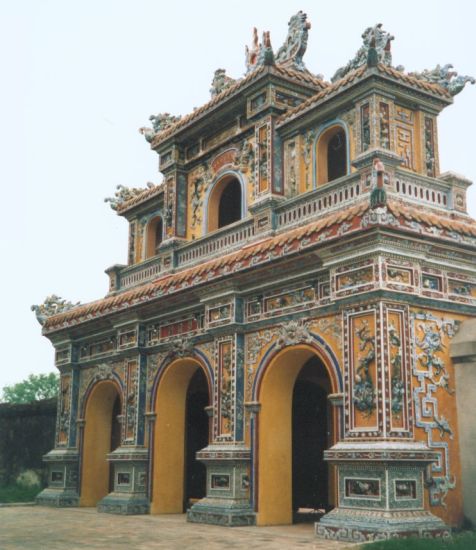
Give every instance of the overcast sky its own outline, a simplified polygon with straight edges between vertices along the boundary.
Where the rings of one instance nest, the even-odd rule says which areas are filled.
[[[276,51],[285,39],[289,17],[301,9],[307,13],[312,25],[305,59],[308,69],[329,79],[337,68],[347,62],[360,46],[363,29],[379,22],[396,37],[392,46],[394,65],[403,64],[407,70],[420,70],[451,61],[460,73],[476,75],[475,10],[473,0],[376,2],[368,0],[331,2],[250,0],[151,1],[91,0],[0,0],[0,46],[2,85],[0,89],[0,114],[1,256],[0,283],[2,288],[0,387],[25,379],[28,374],[53,371],[53,347],[42,334],[29,305],[41,303],[51,292],[75,302],[87,302],[106,295],[108,282],[103,270],[114,263],[126,263],[127,224],[102,201],[113,194],[117,184],[142,187],[148,180],[158,184],[157,156],[136,129],[148,123],[149,114],[160,112],[184,114],[207,101],[214,69],[223,67],[235,79],[244,73],[244,46],[250,43],[252,26],[271,31],[272,45]],[[473,131],[476,127],[476,86],[468,86],[440,116],[439,133],[441,171],[454,170],[475,181],[476,169]],[[470,192],[471,212],[476,215],[476,189]]]

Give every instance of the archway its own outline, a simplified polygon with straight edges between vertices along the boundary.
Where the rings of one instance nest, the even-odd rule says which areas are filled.
[[[242,187],[240,182],[236,176],[230,174],[225,176],[216,183],[211,192],[208,201],[208,232],[224,227],[242,219],[243,196],[242,198]]]
[[[347,147],[347,141],[345,129],[339,125],[334,125],[324,131],[320,136],[317,142],[317,185],[329,182],[346,175],[348,170]]]
[[[327,395],[335,389],[325,363],[313,348],[307,345],[298,345],[281,350],[267,366],[260,383],[258,398],[261,405],[258,423],[258,440],[257,521],[258,525],[290,524],[300,509],[329,507],[334,501],[335,488],[329,477],[329,466],[323,462],[323,451],[333,445],[335,417],[327,403]]]
[[[151,513],[183,513],[188,505],[205,495],[205,484],[206,478],[203,467],[195,458],[196,451],[208,445],[208,418],[204,409],[210,402],[210,388],[207,376],[202,366],[196,359],[184,358],[172,362],[165,370],[158,383],[155,407],[157,415],[154,435],[152,477]]]
[[[92,388],[86,403],[82,458],[80,506],[96,506],[98,502],[113,490],[113,479],[110,465],[107,459],[107,455],[120,445],[121,428],[118,418],[121,411],[121,401],[120,392],[115,382],[108,380],[99,382]]]

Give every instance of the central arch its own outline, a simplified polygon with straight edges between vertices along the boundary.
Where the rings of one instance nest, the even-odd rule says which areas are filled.
[[[323,407],[329,394],[337,391],[337,383],[323,356],[311,345],[304,344],[291,346],[280,351],[273,357],[264,370],[258,388],[258,400],[261,405],[258,422],[257,451],[257,524],[263,525],[292,524],[294,507],[311,507],[311,500],[316,503],[314,507],[328,506],[334,503],[334,485],[327,465],[322,462],[322,455],[324,448],[329,448],[334,442],[336,430],[336,418],[331,407],[327,407],[326,413],[316,417],[316,411],[299,410],[299,400],[308,399],[311,385],[315,387],[314,407]],[[303,452],[303,448],[306,444],[306,437],[296,432],[296,423],[293,431],[293,412],[295,420],[302,421],[304,412],[311,420],[325,423],[325,428],[318,430],[311,436],[321,438],[318,458],[316,448],[306,450],[319,462],[308,476],[298,476],[295,467],[293,477],[293,452],[296,461],[296,451]],[[306,483],[312,487],[307,492],[301,488]],[[320,475],[322,479],[314,479],[316,475]]]
[[[204,471],[195,459],[195,452],[207,445],[209,439],[208,420],[203,419],[204,407],[210,403],[210,381],[201,362],[193,358],[179,358],[166,367],[158,382],[155,403],[156,418],[153,446],[151,514],[183,513],[190,500],[203,497],[205,489],[204,485],[205,481]],[[204,425],[207,432],[204,438],[203,433]]]

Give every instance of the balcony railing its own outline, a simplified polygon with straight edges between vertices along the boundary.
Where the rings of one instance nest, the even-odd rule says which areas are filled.
[[[198,262],[205,257],[210,258],[239,248],[250,241],[255,235],[254,219],[246,219],[246,220],[238,222],[214,232],[214,233],[182,246],[177,252],[176,267],[182,267],[187,266]]]
[[[329,183],[314,190],[285,201],[275,209],[275,230],[279,231],[309,222],[331,212],[342,208],[369,194],[373,185],[363,186],[360,174],[357,172]],[[174,267],[179,270],[238,249],[255,239],[255,226],[253,218],[247,218],[191,242],[181,245],[174,253]],[[397,169],[393,189],[388,187],[389,195],[396,197],[402,197],[412,202],[444,209],[451,208],[451,185],[436,179],[412,173],[405,170]],[[156,256],[136,265],[126,267],[120,271],[118,289],[126,289],[154,279],[162,272],[160,258]]]

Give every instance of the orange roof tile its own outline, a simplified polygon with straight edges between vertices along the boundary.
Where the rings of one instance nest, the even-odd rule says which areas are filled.
[[[157,146],[177,131],[186,126],[216,106],[224,100],[237,92],[251,82],[257,79],[257,77],[266,72],[273,73],[283,77],[322,89],[330,85],[308,72],[301,72],[276,65],[274,66],[260,66],[248,74],[243,78],[219,94],[214,97],[208,102],[182,118],[178,121],[161,132],[152,140],[152,147]]]
[[[278,126],[296,117],[296,115],[305,111],[313,107],[323,100],[347,87],[360,81],[367,73],[368,68],[367,65],[363,65],[346,74],[343,78],[336,81],[309,98],[299,105],[283,114],[279,119]],[[440,96],[446,99],[451,99],[449,92],[437,84],[428,82],[406,74],[383,64],[378,64],[377,68],[378,72],[401,82]]]
[[[111,312],[120,307],[137,303],[144,297],[152,299],[159,296],[158,291],[164,291],[173,286],[201,275],[211,273],[231,263],[243,262],[295,241],[299,241],[302,237],[318,233],[322,228],[334,225],[341,221],[353,219],[363,214],[368,208],[367,200],[361,202],[346,209],[334,212],[322,219],[260,242],[255,246],[250,246],[233,253],[206,262],[197,266],[192,267],[178,273],[164,275],[154,281],[116,295],[108,297],[76,307],[68,311],[48,318],[43,326],[46,333],[53,330],[62,328],[61,325],[75,321],[80,322],[88,320],[93,314]]]
[[[476,236],[476,221],[469,217],[459,215],[452,213],[448,215],[444,215],[440,212],[430,211],[425,210],[401,201],[388,200],[388,208],[396,217],[401,216],[409,221],[416,221],[434,227],[443,228],[461,234],[471,236]]]

